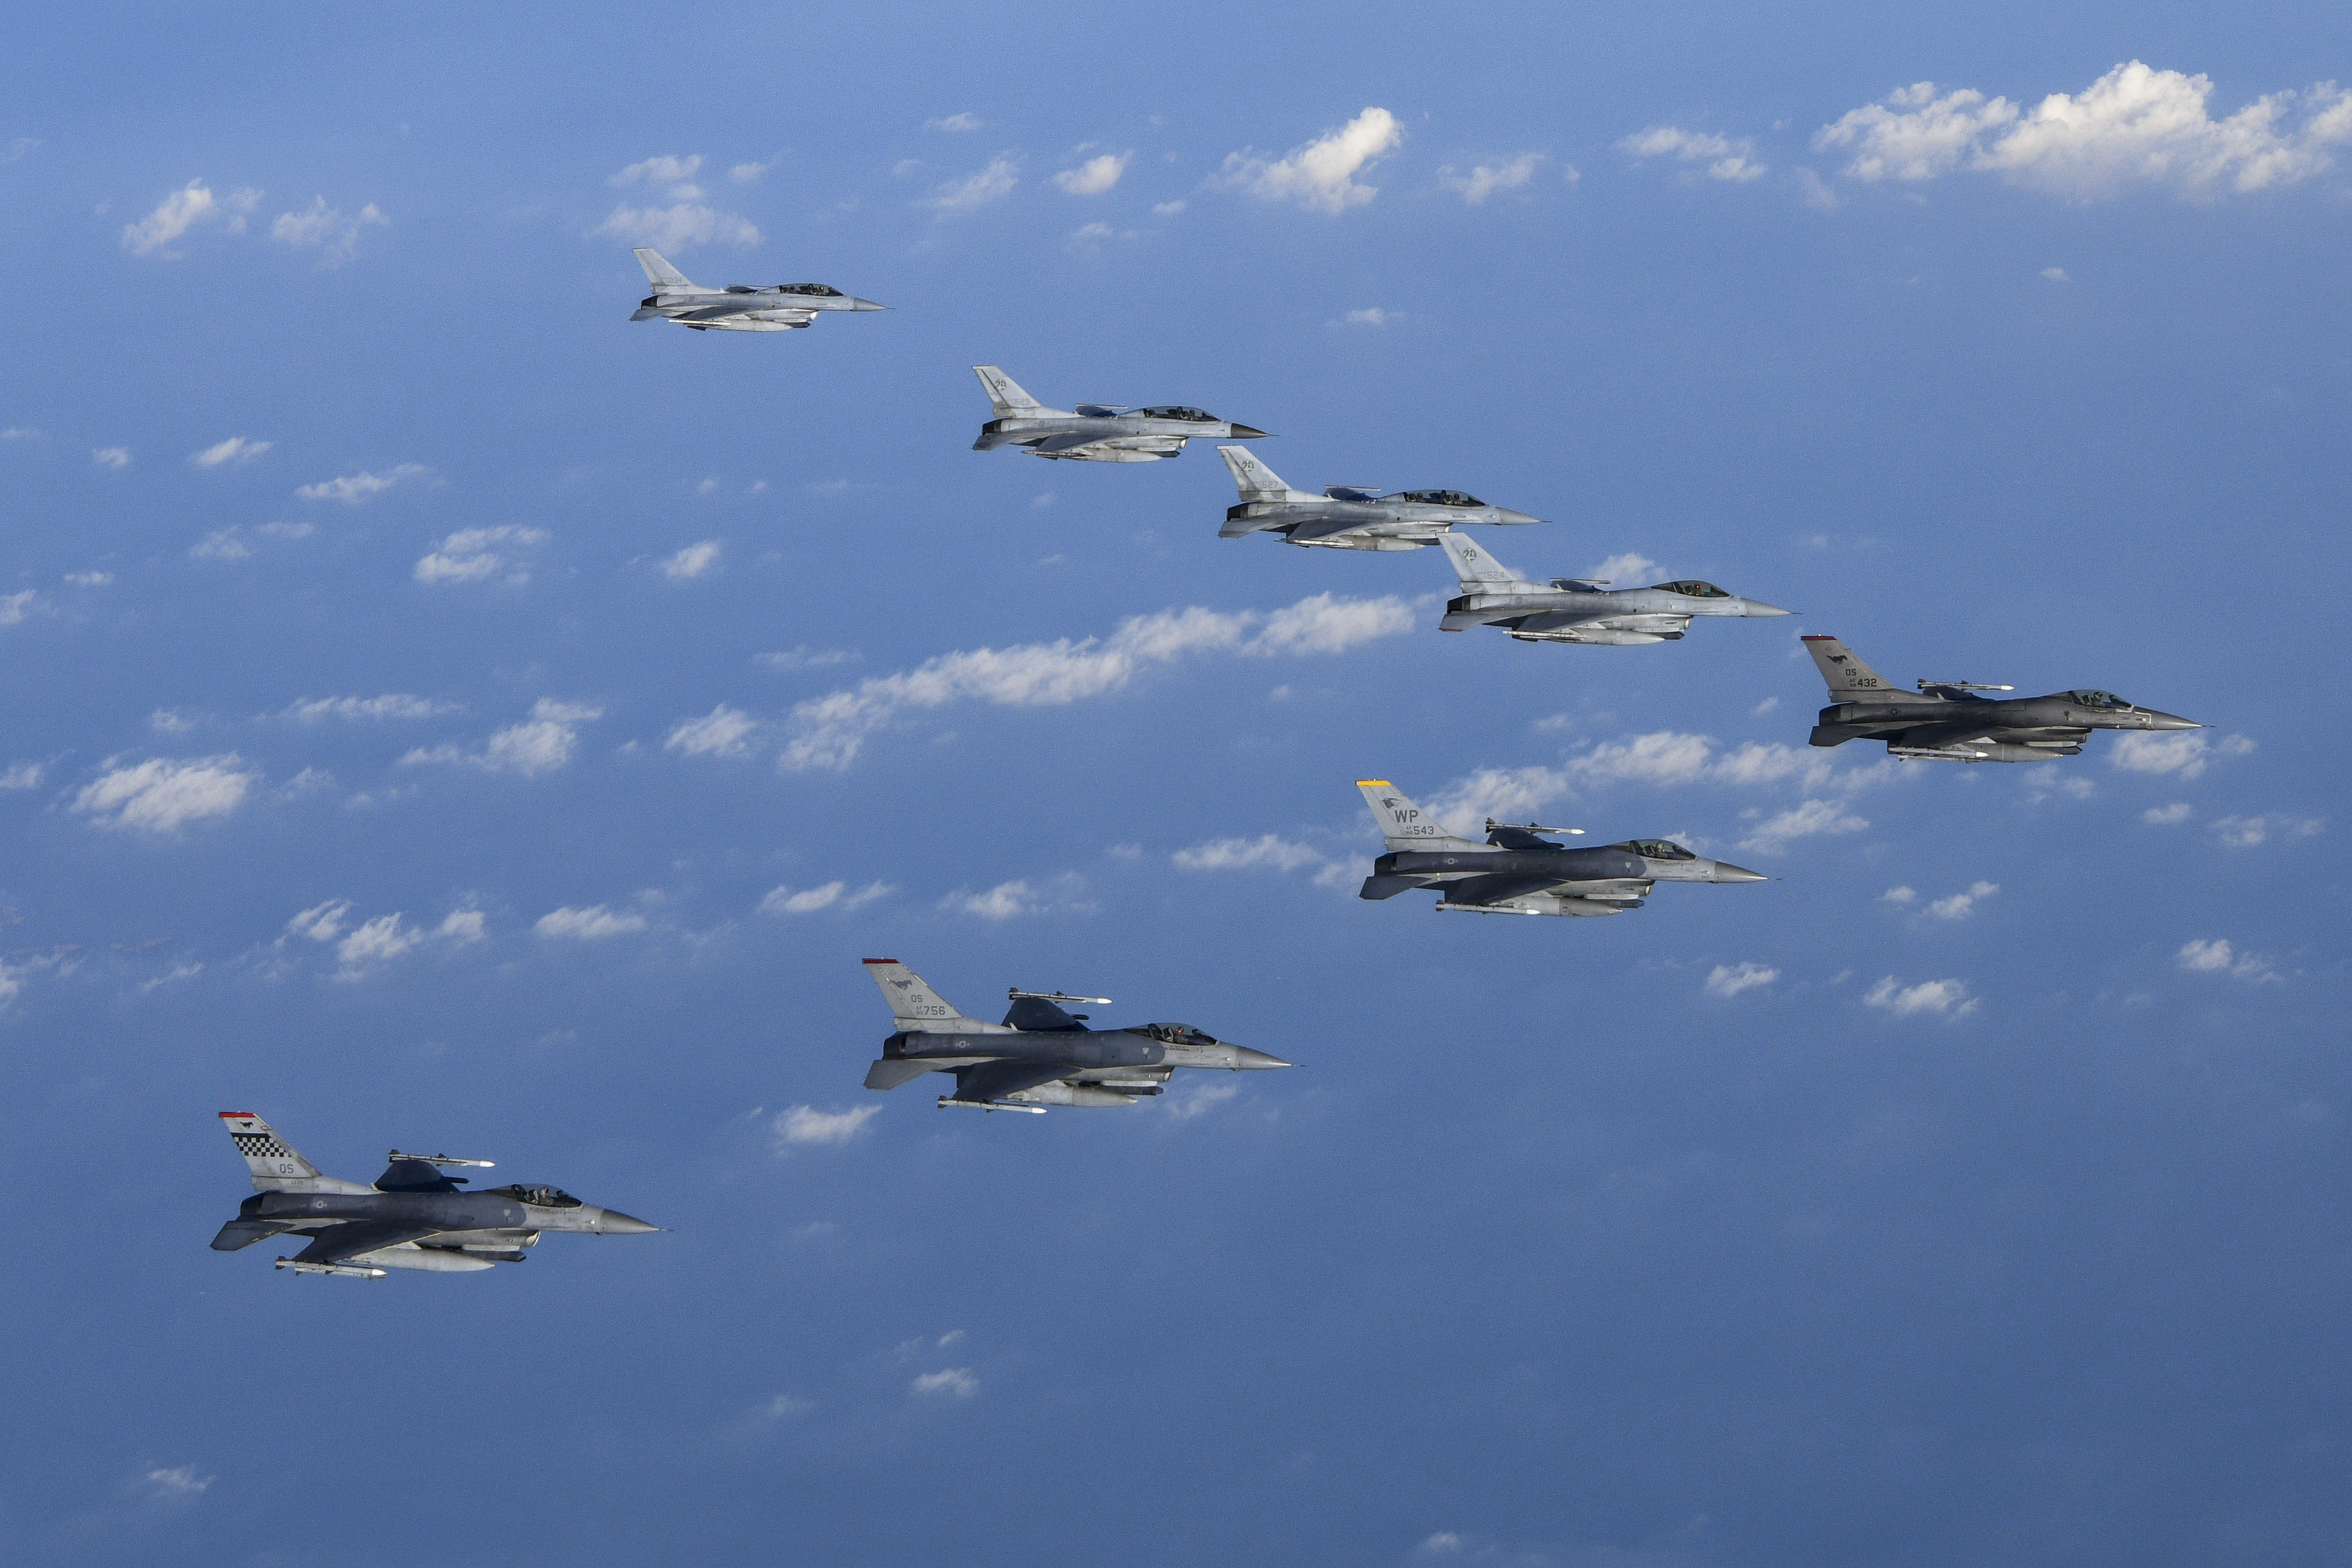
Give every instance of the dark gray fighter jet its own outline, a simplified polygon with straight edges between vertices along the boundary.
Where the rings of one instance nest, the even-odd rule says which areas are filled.
[[[1905,759],[2014,763],[2037,762],[2079,753],[2093,730],[2182,731],[2204,727],[2196,721],[2132,704],[2106,690],[2077,689],[2032,698],[1995,700],[1977,694],[2014,690],[2012,686],[1920,679],[1916,693],[1892,687],[1834,637],[1809,636],[1802,639],[1827,682],[1832,705],[1822,710],[1809,742],[1814,747],[1833,747],[1853,739],[1885,740],[1890,754]]]
[[[222,1122],[248,1165],[257,1194],[241,1205],[238,1218],[226,1222],[211,1244],[214,1250],[235,1251],[275,1235],[302,1236],[310,1242],[298,1255],[277,1258],[277,1268],[322,1275],[379,1279],[388,1270],[479,1271],[500,1262],[522,1262],[545,1230],[608,1235],[650,1233],[659,1228],[619,1212],[590,1205],[551,1185],[511,1185],[471,1193],[458,1191],[467,1178],[444,1174],[447,1167],[489,1167],[493,1162],[390,1152],[387,1171],[371,1186],[327,1177],[251,1112],[223,1112]]]
[[[1363,780],[1357,784],[1382,835],[1387,852],[1379,858],[1359,893],[1365,900],[1384,900],[1411,889],[1431,888],[1442,892],[1437,910],[1528,915],[1604,916],[1643,907],[1655,881],[1755,882],[1769,879],[1760,873],[1699,857],[1669,840],[1641,839],[1599,847],[1570,847],[1551,842],[1545,835],[1580,834],[1582,829],[1486,823],[1487,840],[1482,844],[1454,837],[1387,781]]]
[[[896,960],[865,960],[890,1008],[897,1027],[864,1079],[866,1089],[887,1091],[931,1071],[952,1072],[958,1082],[954,1094],[939,1098],[938,1105],[1041,1113],[1049,1106],[1122,1106],[1160,1092],[1176,1067],[1241,1070],[1286,1068],[1291,1064],[1271,1055],[1223,1042],[1189,1025],[1164,1023],[1092,1032],[1084,1015],[1065,1012],[1064,1002],[1109,1005],[1109,999],[1011,990],[1012,1005],[1002,1026],[963,1016],[908,968]]]
[[[1320,496],[1290,489],[1279,476],[1244,447],[1219,447],[1238,488],[1239,503],[1228,509],[1220,538],[1240,538],[1255,532],[1270,532],[1295,545],[1391,552],[1424,548],[1455,527],[1473,525],[1528,525],[1542,521],[1530,515],[1490,505],[1461,490],[1403,490],[1386,494],[1365,487],[1332,486]]]
[[[1043,406],[995,365],[972,367],[989,395],[994,417],[984,424],[972,449],[983,452],[1011,446],[1045,458],[1131,463],[1179,457],[1191,438],[1260,439],[1266,432],[1220,419],[1204,410],[1184,405],[1127,406],[1081,403],[1072,411]]]
[[[634,252],[654,289],[630,319],[634,321],[663,318],[697,331],[777,331],[808,327],[819,311],[878,311],[887,308],[877,303],[849,296],[825,284],[809,283],[755,287],[738,285],[714,289],[695,285],[656,251],[639,247]]]
[[[1448,603],[1440,629],[1456,632],[1481,626],[1499,626],[1516,639],[1609,646],[1640,646],[1683,638],[1694,616],[1784,616],[1791,612],[1775,605],[1730,595],[1710,583],[1693,579],[1673,581],[1642,588],[1612,590],[1606,583],[1557,577],[1545,585],[1524,580],[1465,538],[1449,533],[1440,541],[1455,568],[1461,593]]]

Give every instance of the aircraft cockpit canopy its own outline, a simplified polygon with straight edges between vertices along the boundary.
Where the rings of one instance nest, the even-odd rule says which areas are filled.
[[[1693,852],[1671,841],[1656,839],[1629,841],[1611,847],[1638,855],[1647,859],[1661,860],[1694,860],[1697,858]]]
[[[1397,492],[1389,499],[1423,504],[1459,508],[1478,508],[1485,504],[1475,497],[1459,490],[1443,489],[1439,490],[1408,490]]]
[[[1135,410],[1139,416],[1150,418],[1197,423],[1217,423],[1214,416],[1199,408],[1182,405],[1152,405]]]
[[[839,297],[840,291],[833,287],[818,283],[803,283],[775,286],[775,292],[820,297]]]
[[[506,1196],[533,1206],[550,1208],[568,1208],[583,1206],[580,1201],[561,1189],[546,1185],[527,1186],[510,1185],[492,1190],[493,1194]]]
[[[1678,580],[1656,584],[1656,589],[1686,596],[1706,598],[1727,598],[1732,596],[1715,584],[1700,580]]]
[[[1145,1026],[1142,1030],[1148,1037],[1163,1044],[1192,1046],[1212,1046],[1221,1043],[1205,1032],[1186,1025],[1172,1023],[1158,1023]]]
[[[2134,705],[2108,691],[2094,689],[2077,689],[2066,693],[2068,700],[2077,706],[2097,710],[2127,710]]]

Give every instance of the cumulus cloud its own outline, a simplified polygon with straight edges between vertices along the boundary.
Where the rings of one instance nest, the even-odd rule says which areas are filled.
[[[1956,980],[1937,980],[1906,986],[1891,975],[1874,984],[1863,998],[1864,1004],[1899,1016],[1927,1015],[1949,1018],[1963,1017],[1975,1010],[1978,1003],[1962,982]]]
[[[659,189],[650,202],[669,204],[633,206],[624,200],[592,233],[629,245],[649,247],[669,253],[685,251],[699,245],[728,244],[741,247],[759,245],[762,237],[757,227],[738,215],[706,205],[703,191],[692,182],[703,161],[701,155],[657,155],[625,167],[606,182],[618,190],[643,186]]]
[[[1200,1084],[1196,1082],[1194,1086],[1165,1097],[1160,1101],[1170,1118],[1181,1121],[1194,1119],[1238,1097],[1238,1086],[1234,1084]]]
[[[926,121],[926,129],[954,133],[969,132],[982,128],[984,121],[971,112],[961,111],[956,113]]]
[[[1764,854],[1782,854],[1790,843],[1803,837],[1846,835],[1867,830],[1870,822],[1849,810],[1842,802],[1809,798],[1797,806],[1762,819],[1740,843],[1740,847]]]
[[[1000,155],[981,170],[964,177],[943,184],[915,204],[932,211],[938,219],[966,215],[1007,196],[1018,184],[1017,165],[1010,157]]]
[[[595,941],[645,931],[647,921],[639,914],[613,911],[607,905],[600,904],[583,908],[561,907],[538,919],[533,929],[545,937],[585,941]]]
[[[2221,975],[2255,981],[2277,979],[2267,958],[2238,951],[2227,939],[2190,940],[2176,953],[2176,964],[2186,973]]]
[[[1209,841],[1174,852],[1171,858],[1178,868],[1189,870],[1232,870],[1270,868],[1286,872],[1309,865],[1321,865],[1328,858],[1307,847],[1268,833],[1256,838],[1231,837]]]
[[[45,774],[45,765],[37,762],[21,762],[0,770],[0,790],[16,790],[37,788]]]
[[[425,584],[479,582],[499,574],[509,563],[499,549],[527,549],[544,542],[549,536],[547,530],[506,524],[455,531],[445,538],[437,548],[418,560],[413,571],[415,581]],[[528,569],[519,564],[506,580],[516,585],[529,581]]]
[[[858,908],[895,891],[894,884],[877,880],[852,891],[845,881],[835,880],[816,887],[795,890],[788,886],[779,886],[763,896],[758,907],[758,913],[772,915],[799,915],[835,908],[849,910]]]
[[[700,154],[688,155],[656,155],[627,166],[608,179],[607,184],[617,189],[641,184],[660,185],[674,187],[690,184],[704,161]]]
[[[389,226],[389,219],[371,202],[353,216],[330,206],[321,195],[305,211],[283,213],[271,224],[270,238],[298,247],[320,247],[321,267],[337,267],[353,257],[361,230],[367,226]]]
[[[220,222],[231,232],[243,232],[246,218],[258,204],[262,192],[247,188],[235,189],[226,197],[217,197],[199,178],[166,196],[147,216],[124,227],[121,236],[121,247],[138,256],[160,255],[163,259],[176,259],[179,253],[165,248],[198,226]]]
[[[867,1129],[867,1123],[883,1109],[878,1102],[840,1111],[820,1111],[806,1104],[791,1107],[775,1118],[772,1129],[779,1145],[840,1145],[853,1141]]]
[[[602,708],[542,699],[534,704],[530,720],[496,731],[480,751],[467,752],[454,744],[414,749],[400,759],[401,764],[462,763],[498,773],[509,773],[527,777],[559,769],[569,763],[578,742],[578,725],[602,718]]]
[[[1950,921],[1965,919],[1972,913],[1977,903],[1998,893],[2000,889],[1998,884],[1979,879],[1965,890],[1931,902],[1927,906],[1927,912],[1936,918]]]
[[[2176,775],[2184,780],[2198,778],[2213,758],[2244,756],[2256,748],[2253,741],[2235,733],[2214,742],[2204,731],[2156,733],[2129,731],[2119,734],[2109,751],[2109,765],[2122,770],[2158,775]]]
[[[1390,110],[1370,106],[1344,126],[1295,149],[1279,160],[1271,160],[1246,151],[1228,155],[1216,183],[1269,201],[1294,203],[1309,209],[1338,216],[1350,207],[1369,204],[1377,194],[1377,187],[1359,183],[1355,177],[1400,146],[1404,132]]]
[[[295,493],[299,499],[310,500],[329,500],[354,505],[369,500],[404,481],[421,477],[431,471],[425,466],[414,463],[403,463],[381,473],[365,471],[299,487]]]
[[[1638,159],[1672,158],[1685,163],[1703,163],[1708,177],[1730,183],[1747,183],[1764,176],[1769,166],[1754,161],[1754,145],[1752,138],[1729,139],[1717,134],[1692,132],[1671,126],[1655,126],[1619,141],[1618,149]]]
[[[12,595],[0,595],[0,626],[15,626],[22,622],[29,610],[37,606],[37,592],[34,590],[23,590]]]
[[[1052,176],[1052,183],[1066,194],[1081,196],[1099,195],[1109,191],[1117,185],[1130,160],[1131,153],[1104,153],[1087,160],[1075,168],[1062,171]]]
[[[189,461],[199,468],[211,468],[250,461],[269,450],[273,442],[250,440],[241,436],[234,436],[191,455]]]
[[[368,721],[424,719],[458,710],[461,705],[434,700],[407,693],[389,693],[372,698],[346,697],[296,700],[275,716],[314,723],[329,718]]]
[[[717,541],[704,541],[687,546],[660,562],[660,571],[673,582],[691,580],[707,573],[717,563],[721,548]]]
[[[2158,807],[2152,807],[2141,812],[2141,821],[2157,826],[2177,826],[2189,820],[2193,813],[2189,803],[2179,802]]]
[[[959,1367],[917,1375],[910,1384],[910,1392],[919,1395],[940,1397],[971,1398],[980,1391],[980,1381],[969,1369]]]
[[[1915,890],[1907,886],[1898,886],[1889,889],[1881,896],[1881,900],[1901,906],[1906,906],[1915,901],[1917,896]]]
[[[942,909],[999,922],[1020,916],[1045,912],[1046,907],[1037,897],[1030,883],[1025,879],[1006,881],[978,894],[961,890],[941,900]]]
[[[2204,200],[2297,183],[2332,166],[2331,150],[2352,141],[2352,95],[2326,81],[2306,91],[2270,93],[2219,121],[2208,112],[2213,85],[2206,76],[2156,69],[2135,60],[2116,67],[2079,94],[2053,93],[2029,110],[1967,88],[1938,93],[1933,82],[1918,82],[1845,115],[1815,133],[1816,149],[1851,149],[1844,174],[1858,180],[1918,182],[1958,171],[1990,172],[2019,184],[2082,201],[2113,198],[2134,185],[2168,188],[2186,198]]]
[[[693,755],[742,756],[747,753],[746,739],[759,729],[759,722],[741,710],[722,704],[716,706],[709,715],[679,721],[664,742],[665,749]]]
[[[1363,309],[1349,310],[1341,319],[1343,324],[1358,326],[1382,327],[1400,318],[1402,313],[1389,311],[1379,307],[1369,307]]]
[[[1057,706],[1121,689],[1145,668],[1205,651],[1255,658],[1339,653],[1366,641],[1407,631],[1413,625],[1411,608],[1401,599],[1348,600],[1326,593],[1273,612],[1222,613],[1193,607],[1129,618],[1110,637],[962,651],[932,658],[915,669],[876,678],[795,706],[792,736],[779,763],[782,770],[845,769],[855,761],[866,739],[904,713],[971,700],[1007,706]]]
[[[1609,557],[1593,567],[1588,574],[1590,580],[1620,584],[1641,584],[1655,568],[1656,563],[1637,553],[1628,552]]]
[[[143,1480],[151,1497],[159,1500],[180,1500],[201,1495],[213,1484],[214,1477],[198,1475],[192,1465],[169,1468],[152,1468],[144,1474]]]
[[[768,170],[774,166],[778,159],[772,158],[764,162],[743,162],[730,166],[728,172],[729,182],[736,184],[747,184],[758,182]]]
[[[288,921],[285,929],[288,933],[319,942],[333,942],[343,931],[345,921],[352,906],[350,900],[330,900],[299,912]]]
[[[114,766],[77,793],[69,808],[102,826],[161,835],[171,833],[194,821],[230,815],[241,805],[260,778],[235,752],[196,759],[154,759],[131,765]]]
[[[131,450],[126,447],[111,447],[92,449],[91,456],[93,466],[118,469],[129,467],[131,459]]]
[[[1743,962],[1734,965],[1717,965],[1711,971],[1704,986],[1708,994],[1729,999],[1748,990],[1770,984],[1780,977],[1780,970],[1748,962]]]
[[[2218,841],[2227,847],[2248,848],[2259,846],[2273,838],[2294,839],[2315,836],[2326,828],[2324,819],[2273,814],[2249,816],[2233,816],[2218,818],[2210,825]]]
[[[1483,205],[1495,192],[1518,189],[1528,184],[1545,158],[1545,154],[1528,153],[1494,165],[1478,164],[1464,175],[1449,165],[1440,169],[1437,176],[1439,187],[1458,194],[1468,205]]]

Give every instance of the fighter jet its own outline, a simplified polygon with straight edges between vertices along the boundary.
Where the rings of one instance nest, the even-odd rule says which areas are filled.
[[[222,1112],[221,1121],[249,1168],[257,1195],[247,1199],[210,1244],[215,1251],[236,1251],[275,1235],[299,1236],[310,1242],[299,1254],[276,1258],[277,1268],[322,1275],[380,1279],[390,1269],[449,1272],[486,1270],[499,1262],[523,1262],[543,1231],[575,1231],[604,1235],[649,1233],[659,1228],[614,1210],[589,1205],[551,1185],[509,1185],[469,1194],[457,1190],[468,1178],[443,1173],[449,1167],[491,1168],[493,1162],[390,1152],[388,1168],[372,1187],[325,1176],[252,1112]]]
[[[1386,494],[1363,487],[1331,486],[1319,496],[1292,489],[1244,447],[1219,447],[1239,489],[1240,503],[1228,509],[1219,537],[1231,539],[1260,531],[1276,533],[1294,545],[1374,551],[1401,551],[1426,547],[1456,527],[1475,524],[1524,525],[1542,521],[1528,514],[1493,506],[1458,489],[1407,490]]]
[[[1919,679],[1916,693],[1894,688],[1834,637],[1809,636],[1802,639],[1827,683],[1832,705],[1821,710],[1809,741],[1813,747],[1833,747],[1853,739],[1884,740],[1891,755],[1912,760],[2025,763],[2080,753],[2093,729],[2179,731],[2204,727],[2196,721],[2134,705],[2108,691],[2084,689],[2027,699],[1988,699],[1977,693],[2012,691],[2012,686]]]
[[[1442,893],[1436,910],[1527,915],[1604,916],[1643,907],[1655,881],[1742,883],[1767,880],[1763,874],[1699,857],[1670,840],[1640,839],[1598,847],[1572,847],[1551,842],[1545,835],[1582,835],[1583,829],[1486,822],[1487,839],[1482,844],[1454,837],[1386,780],[1357,781],[1387,847],[1359,891],[1364,900],[1384,900],[1411,889],[1432,887]]]
[[[1096,1032],[1087,1027],[1087,1015],[1064,1011],[1066,1002],[1109,1006],[1110,999],[1010,990],[1011,1007],[1001,1026],[961,1016],[908,968],[893,959],[865,960],[891,1011],[896,1027],[864,1080],[868,1089],[887,1090],[931,1071],[954,1073],[957,1089],[938,1099],[940,1108],[961,1107],[1043,1114],[1048,1106],[1124,1106],[1160,1092],[1176,1067],[1241,1070],[1286,1068],[1292,1064],[1265,1053],[1223,1042],[1187,1024],[1158,1023]]]
[[[695,285],[656,251],[640,247],[633,251],[654,289],[630,320],[667,319],[696,331],[776,331],[808,327],[819,311],[877,311],[887,308],[877,303],[846,295],[822,283],[782,284],[764,287],[736,285],[716,289]]]
[[[1070,412],[1043,406],[996,366],[972,367],[988,393],[995,417],[984,424],[972,449],[980,452],[1014,446],[1041,458],[1123,463],[1154,461],[1181,455],[1190,438],[1259,439],[1267,433],[1247,426],[1223,421],[1197,407],[1177,405],[1129,406],[1082,403]]]
[[[1693,616],[1780,616],[1791,613],[1778,606],[1729,595],[1712,584],[1694,579],[1667,582],[1644,588],[1612,590],[1602,581],[1554,577],[1547,587],[1522,579],[1462,536],[1449,532],[1438,540],[1454,564],[1462,593],[1449,603],[1440,628],[1452,633],[1484,625],[1502,626],[1514,639],[1612,646],[1645,645],[1683,638]]]

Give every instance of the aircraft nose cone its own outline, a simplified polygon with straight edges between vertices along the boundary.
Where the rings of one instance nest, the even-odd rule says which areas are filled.
[[[875,301],[859,299],[853,299],[851,309],[856,311],[879,311],[888,308]]]
[[[1792,615],[1792,611],[1759,601],[1743,599],[1743,615],[1751,617],[1773,617]]]
[[[2151,721],[2150,728],[2160,731],[2175,731],[2206,727],[2199,722],[2178,716],[2153,710],[2147,710]]]
[[[1235,1070],[1248,1070],[1286,1068],[1293,1064],[1266,1053],[1237,1046],[1234,1049]]]
[[[1543,521],[1531,515],[1507,509],[1496,509],[1497,522],[1507,525],[1528,525],[1539,523]]]
[[[614,1210],[604,1209],[597,1226],[598,1234],[642,1234],[658,1232],[660,1227]]]
[[[1725,862],[1714,862],[1713,880],[1719,883],[1737,883],[1754,882],[1771,879],[1764,874],[1759,873]]]
[[[1230,426],[1231,438],[1246,439],[1265,437],[1267,433],[1255,427],[1233,422]]]

